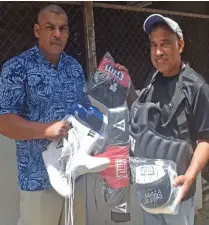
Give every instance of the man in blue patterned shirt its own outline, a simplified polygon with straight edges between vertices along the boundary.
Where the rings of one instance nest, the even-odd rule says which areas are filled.
[[[49,5],[40,11],[38,17],[38,22],[34,27],[34,33],[38,40],[38,45],[11,59],[3,65],[2,72],[0,79],[0,133],[8,137],[16,140],[17,152],[18,176],[20,191],[20,216],[18,221],[18,225],[59,225],[64,224],[61,216],[63,209],[64,199],[57,194],[51,187],[46,169],[43,161],[42,154],[50,140],[59,140],[67,135],[68,130],[70,129],[69,124],[60,120],[71,112],[71,105],[75,102],[89,102],[84,92],[85,80],[81,65],[72,57],[67,55],[63,52],[69,36],[69,30],[67,14],[62,8],[56,5]],[[84,203],[82,206],[82,199],[78,199],[78,195],[82,197],[80,180],[76,187],[76,193],[80,191],[75,198],[75,221],[76,225],[84,225]]]

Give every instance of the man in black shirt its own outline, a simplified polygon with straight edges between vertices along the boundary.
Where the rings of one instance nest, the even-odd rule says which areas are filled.
[[[184,114],[186,119],[184,124],[179,124],[176,118],[172,126],[173,137],[179,139],[191,142],[194,150],[191,161],[184,175],[177,176],[174,186],[182,185],[182,194],[180,198],[180,204],[179,213],[176,215],[156,215],[148,213],[144,211],[144,225],[194,225],[194,196],[195,190],[191,191],[198,174],[206,164],[209,158],[209,120],[208,116],[209,108],[209,86],[202,77],[187,65],[184,64],[181,59],[181,54],[184,48],[184,42],[182,30],[176,22],[168,18],[158,14],[153,14],[146,19],[144,23],[144,30],[149,35],[151,60],[153,65],[158,72],[153,83],[152,82],[153,87],[151,93],[149,93],[149,102],[158,103],[162,111],[162,122],[166,122],[175,106],[173,100],[174,93],[179,80],[179,76],[182,72],[182,93],[186,96],[186,100],[183,105],[180,114]],[[118,69],[122,70],[126,68],[122,66],[118,65]]]

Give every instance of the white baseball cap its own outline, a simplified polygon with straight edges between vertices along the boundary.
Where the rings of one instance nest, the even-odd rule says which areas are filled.
[[[151,14],[145,21],[143,27],[146,33],[150,34],[152,30],[153,26],[159,23],[163,23],[169,26],[172,31],[177,34],[177,36],[181,39],[183,39],[183,35],[182,31],[180,27],[176,22],[171,19],[167,17],[165,17],[159,14]]]

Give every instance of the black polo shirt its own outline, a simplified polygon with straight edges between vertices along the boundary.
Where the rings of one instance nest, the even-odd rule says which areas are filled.
[[[183,124],[179,124],[177,119],[172,121],[173,134],[163,134],[167,136],[172,136],[179,139],[184,140],[188,139],[186,133],[189,133],[189,137],[193,145],[195,144],[198,139],[205,139],[209,138],[209,86],[201,75],[200,75],[187,65],[184,69],[187,70],[187,73],[183,73],[182,85],[182,89],[183,93],[186,97],[186,101],[182,109],[182,111],[178,114],[185,113],[186,118],[186,122]],[[162,118],[162,122],[165,123],[168,119],[173,109],[174,105],[172,101],[176,86],[176,83],[179,82],[179,75],[171,77],[165,77],[160,73],[158,73],[153,83],[153,87],[152,92],[150,98],[152,103],[158,103],[163,113]]]

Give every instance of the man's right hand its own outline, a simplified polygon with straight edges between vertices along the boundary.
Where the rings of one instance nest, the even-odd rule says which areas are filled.
[[[138,97],[138,95],[137,95],[134,87],[132,81],[131,82],[131,83],[128,95],[126,100],[129,110],[130,110],[133,103]],[[122,65],[118,63],[116,63],[115,67],[120,71],[124,71],[128,73],[128,69]]]
[[[46,138],[53,141],[59,141],[63,138],[67,138],[69,129],[73,128],[72,127],[68,121],[61,121],[57,122],[54,122],[50,123],[48,127],[46,128],[44,133],[45,137]]]

